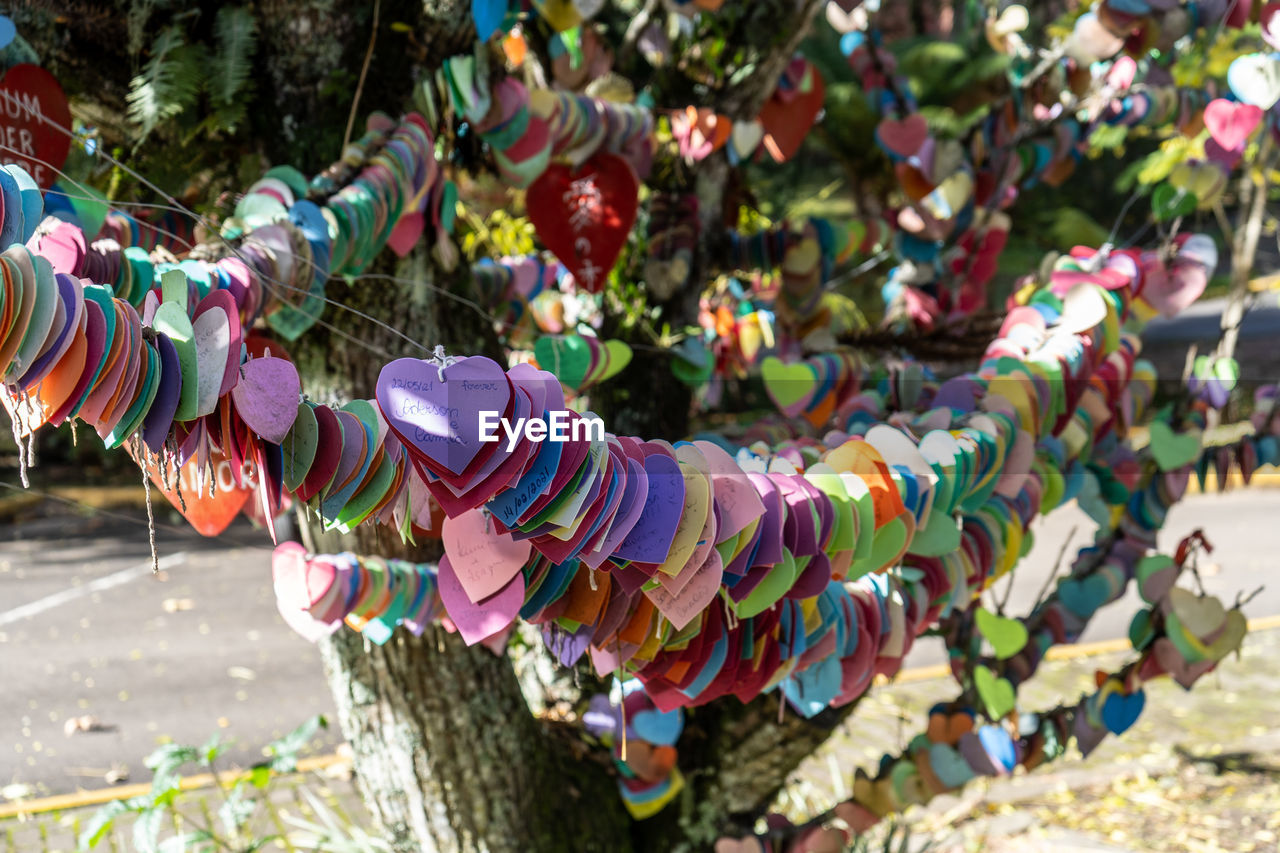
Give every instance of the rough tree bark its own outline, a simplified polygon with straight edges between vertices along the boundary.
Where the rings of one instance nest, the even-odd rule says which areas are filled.
[[[730,819],[745,826],[771,802],[790,771],[824,739],[849,709],[807,721],[779,713],[775,696],[744,705],[724,701],[691,713],[679,749],[690,792],[649,822],[633,823],[621,805],[608,757],[585,749],[569,728],[533,716],[509,659],[466,647],[455,637],[433,629],[419,639],[400,631],[385,647],[366,645],[360,635],[343,631],[321,646],[343,733],[353,746],[359,784],[367,804],[398,851],[613,851],[706,848]],[[255,137],[267,158],[313,172],[336,158],[370,36],[371,6],[359,0],[266,0],[252,5],[261,35],[252,118]],[[426,354],[391,328],[428,347],[443,343],[453,353],[493,352],[494,338],[484,319],[438,290],[467,287],[463,275],[443,275],[422,249],[398,264],[380,258],[381,270],[418,285],[371,279],[352,284],[330,282],[328,296],[380,323],[331,305],[320,325],[290,347],[310,397],[326,404],[371,397],[379,369],[388,358]],[[46,46],[45,63],[61,76],[69,94],[118,122],[133,62],[120,21],[87,3],[58,4],[35,1],[21,11],[25,29]],[[406,103],[415,81],[451,55],[471,50],[473,34],[467,0],[382,0],[376,45],[356,121],[375,108],[394,113]],[[822,3],[818,0],[756,0],[750,14],[768,14],[770,25],[732,36],[757,51],[757,71],[745,82],[717,93],[717,108],[734,118],[753,116]],[[615,430],[676,440],[686,432],[688,392],[677,387],[665,356],[641,355],[624,376],[628,390],[600,406]],[[431,560],[439,549],[405,547],[389,532],[369,528],[341,538],[303,518],[304,539],[312,549]],[[700,195],[704,234],[718,234],[727,166],[721,155],[703,166],[690,187]],[[688,293],[677,294],[670,305],[678,322],[693,319],[704,276],[694,273]],[[408,23],[413,35],[391,26]]]

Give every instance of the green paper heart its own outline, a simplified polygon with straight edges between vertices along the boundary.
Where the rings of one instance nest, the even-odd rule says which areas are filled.
[[[975,614],[976,627],[993,647],[997,658],[1002,660],[1012,657],[1024,648],[1028,640],[1028,633],[1022,622],[997,615],[980,607]]]
[[[812,367],[807,362],[786,363],[771,355],[761,363],[761,372],[767,392],[780,409],[786,409],[803,401],[811,394],[817,382],[817,378]]]
[[[1143,651],[1156,637],[1154,626],[1151,620],[1151,611],[1143,609],[1137,612],[1131,622],[1128,633],[1130,641],[1136,651]]]
[[[997,676],[987,667],[980,665],[975,668],[974,679],[976,689],[990,716],[994,720],[1001,719],[1016,708],[1016,698],[1013,686],[1008,680]]]
[[[589,343],[576,334],[566,336],[544,336],[535,343],[535,355],[540,366],[555,375],[565,386],[578,391],[592,366],[592,355]]]
[[[622,371],[630,362],[633,354],[629,345],[622,341],[616,340],[610,340],[605,343],[604,347],[607,353],[606,367],[596,381],[599,382],[607,380]]]
[[[1200,450],[1200,437],[1196,434],[1177,435],[1165,421],[1154,421],[1149,428],[1151,453],[1161,471],[1166,472],[1179,469],[1194,461]]]
[[[1156,220],[1162,222],[1193,214],[1198,204],[1198,200],[1195,195],[1166,182],[1157,186],[1152,195],[1152,204],[1153,214]]]

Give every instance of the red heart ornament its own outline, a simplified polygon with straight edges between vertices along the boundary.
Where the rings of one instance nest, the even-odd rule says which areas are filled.
[[[763,147],[777,163],[785,162],[793,157],[809,133],[824,104],[825,88],[823,78],[814,67],[811,71],[811,86],[807,92],[792,92],[789,101],[781,97],[777,92],[766,101],[758,117],[765,132]]]
[[[914,155],[924,144],[928,137],[928,126],[925,118],[916,112],[900,120],[887,118],[882,120],[875,130],[877,140],[887,152],[904,159]]]
[[[6,146],[0,157],[0,163],[21,165],[43,190],[47,190],[57,178],[57,170],[62,167],[70,150],[72,121],[67,99],[56,78],[40,66],[23,63],[10,68],[0,81],[0,143]]]
[[[574,170],[563,164],[553,164],[530,186],[526,204],[530,218],[541,240],[573,274],[578,286],[589,292],[599,292],[616,261],[635,221],[637,209],[638,179],[627,161],[614,154],[598,153]]]
[[[157,487],[198,533],[206,537],[215,537],[224,532],[254,493],[255,484],[247,477],[244,485],[239,485],[232,469],[232,463],[217,450],[213,450],[209,456],[216,489],[210,497],[208,479],[201,490],[198,482],[199,464],[197,455],[193,455],[184,466],[175,471],[171,459],[164,463],[169,466],[169,477],[163,478],[155,460],[148,460],[146,469],[153,485]],[[170,488],[165,488],[164,479],[168,479]],[[180,484],[181,498],[177,492]]]

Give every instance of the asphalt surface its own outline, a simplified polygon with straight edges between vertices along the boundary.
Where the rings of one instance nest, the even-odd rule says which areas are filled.
[[[1199,353],[1211,352],[1220,336],[1220,318],[1227,300],[1218,298],[1195,303],[1172,320],[1158,318],[1148,323],[1143,332],[1143,357],[1154,362],[1161,379],[1177,379],[1181,377],[1188,347],[1196,344]],[[1275,293],[1264,293],[1255,298],[1241,325],[1236,358],[1241,367],[1241,380],[1247,383],[1274,383],[1280,381],[1280,307]]]
[[[245,765],[259,758],[263,745],[318,712],[332,717],[333,705],[315,648],[289,631],[275,610],[270,581],[270,543],[265,535],[239,523],[217,540],[204,540],[171,515],[161,519],[157,545],[166,571],[152,576],[145,518],[140,512],[104,515],[68,512],[18,525],[0,525],[0,741],[0,788],[40,795],[106,786],[109,776],[137,783],[150,778],[142,758],[164,740],[199,744],[218,731],[237,743],[227,759]],[[1216,548],[1203,570],[1206,587],[1228,601],[1269,581],[1280,553],[1280,489],[1191,497],[1172,510],[1160,541],[1168,549],[1193,528],[1202,527]],[[1092,539],[1095,527],[1073,504],[1035,523],[1035,545],[1016,574],[1007,612],[1027,613],[1066,541],[1067,557]],[[1220,299],[1196,305],[1179,321],[1152,323],[1145,354],[1157,361],[1162,376],[1178,375],[1189,343],[1211,344],[1216,338]],[[1241,360],[1258,379],[1280,380],[1280,313],[1271,297],[1263,297],[1242,327]],[[1132,591],[1125,601],[1103,609],[1081,639],[1085,642],[1126,636],[1129,618],[1141,602]],[[1277,579],[1245,607],[1250,618],[1280,613],[1280,583]],[[911,652],[907,667],[943,662],[940,642],[924,640]],[[80,718],[100,728],[67,735],[68,723]],[[332,729],[317,746],[321,750],[338,742]]]
[[[34,785],[37,795],[105,786],[107,773],[123,771],[131,783],[150,779],[142,759],[166,738],[199,745],[217,731],[237,741],[227,758],[244,766],[261,757],[261,746],[317,713],[333,714],[317,651],[285,626],[275,609],[270,580],[270,539],[246,525],[236,525],[220,540],[206,540],[188,529],[161,529],[156,546],[166,570],[153,576],[144,514],[128,513],[103,518],[70,514],[0,528],[0,673],[6,688],[0,691],[0,785]],[[103,730],[66,735],[68,720],[91,717]]]

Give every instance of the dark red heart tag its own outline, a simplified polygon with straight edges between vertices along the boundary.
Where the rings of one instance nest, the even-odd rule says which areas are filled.
[[[0,80],[0,151],[0,163],[20,165],[29,172],[41,189],[46,190],[55,182],[70,150],[72,121],[67,99],[56,78],[43,68],[32,64],[19,64],[9,69]]]
[[[579,287],[593,293],[601,290],[628,237],[637,213],[638,179],[627,161],[613,154],[598,153],[574,170],[564,164],[553,164],[529,187],[526,207],[540,239],[572,273]]]

